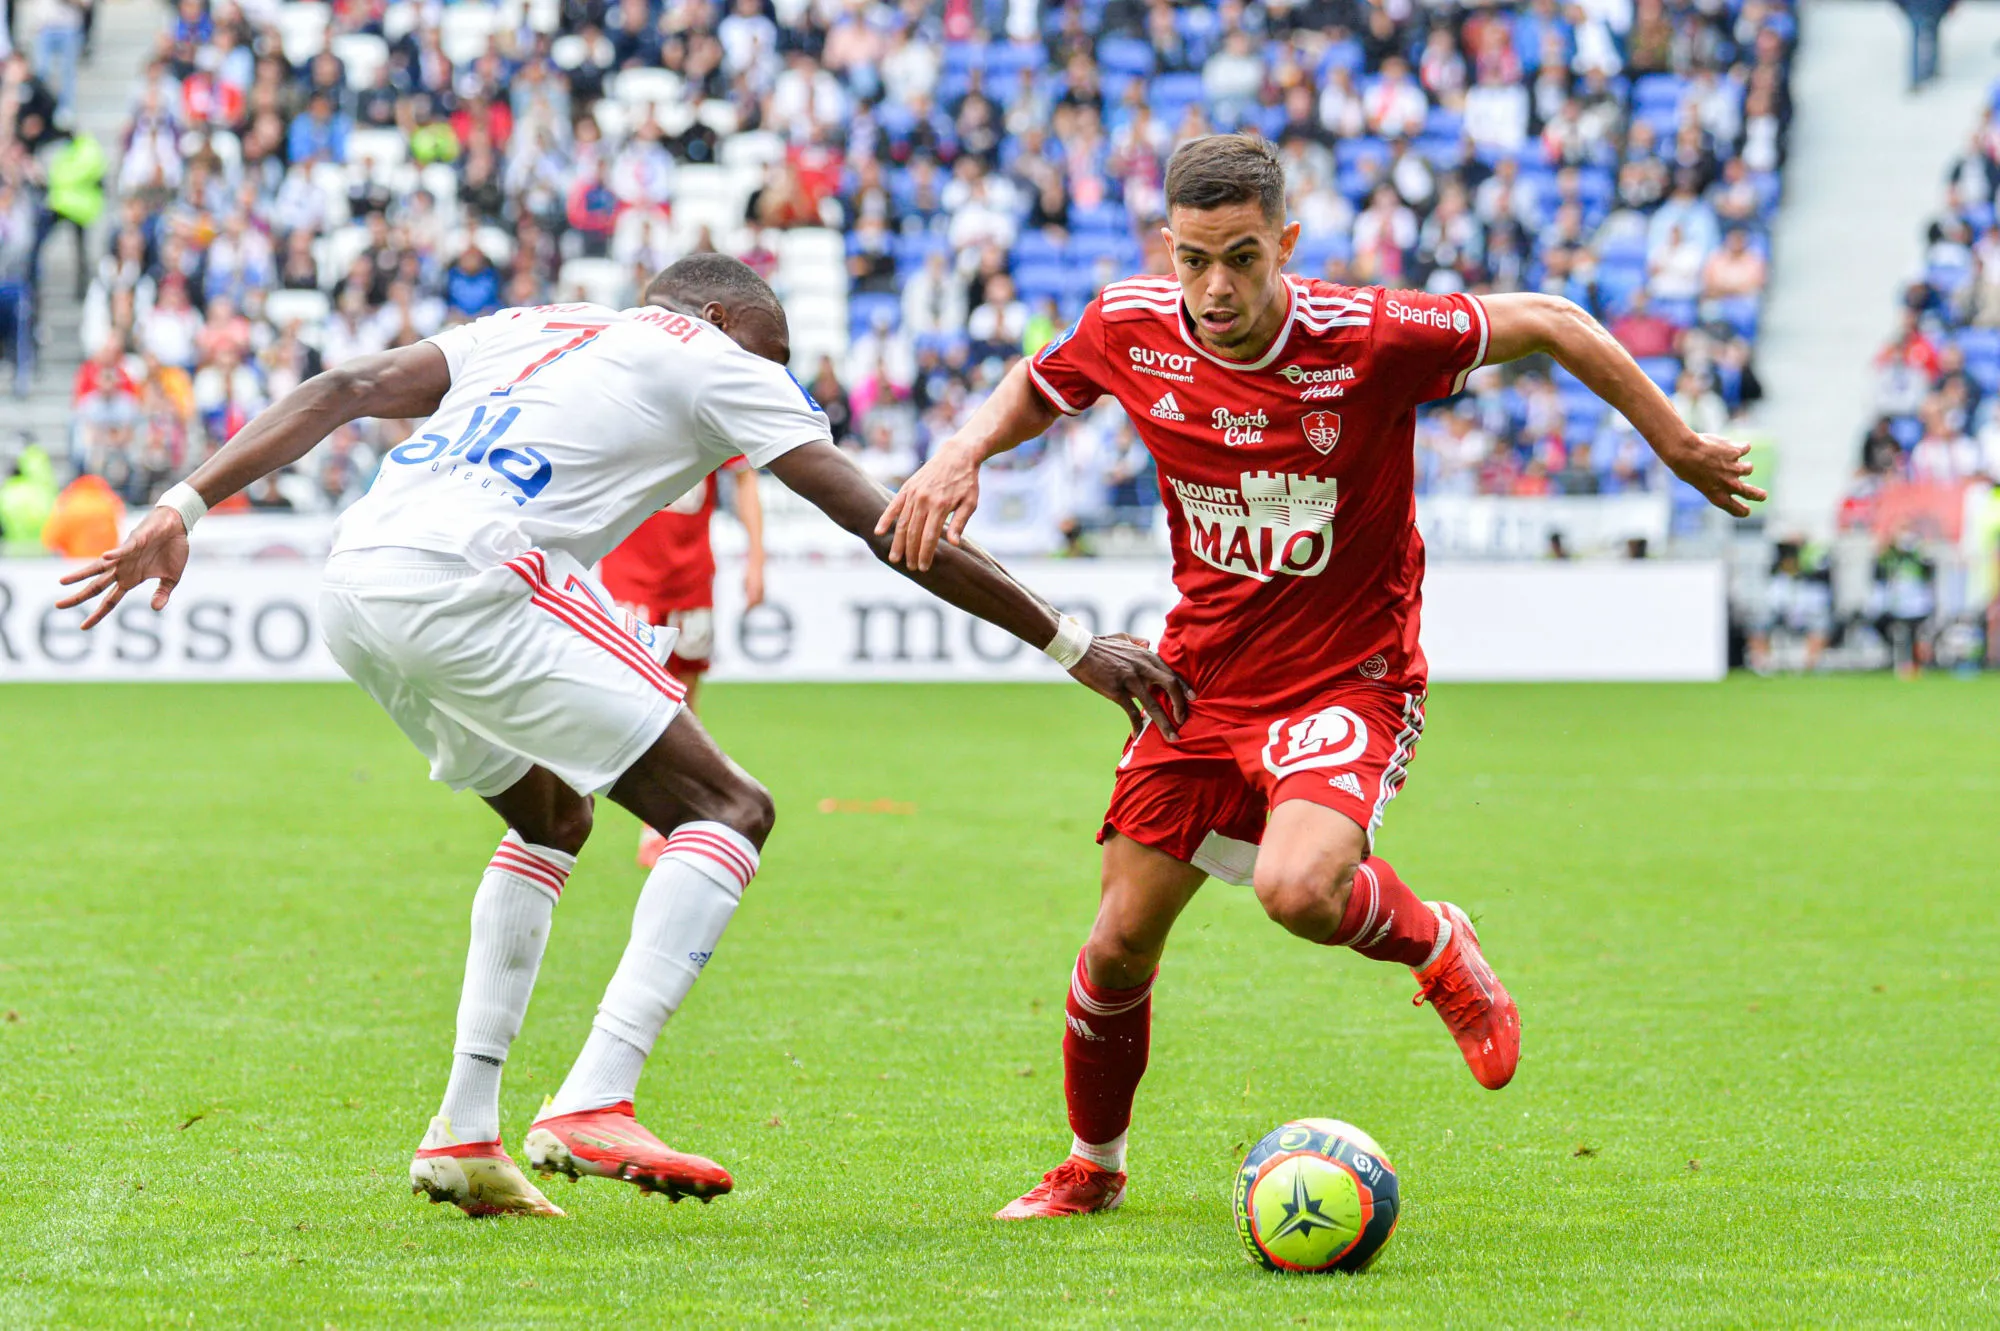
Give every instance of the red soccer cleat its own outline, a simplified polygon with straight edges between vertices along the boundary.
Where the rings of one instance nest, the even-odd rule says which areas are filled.
[[[1043,1176],[1042,1182],[995,1214],[997,1219],[1013,1220],[1043,1217],[1061,1217],[1115,1210],[1125,1199],[1127,1179],[1126,1173],[1110,1171],[1077,1156],[1072,1156]]]
[[[649,826],[642,823],[636,858],[638,866],[649,870],[655,866],[665,850],[667,843],[666,836]]]
[[[1412,969],[1422,989],[1412,1000],[1416,1006],[1430,1001],[1452,1034],[1475,1078],[1487,1089],[1501,1089],[1512,1079],[1518,1063],[1520,1046],[1518,1007],[1483,956],[1475,930],[1461,909],[1448,902],[1429,903],[1452,928],[1451,937],[1441,955],[1423,969]]]
[[[524,1142],[524,1152],[530,1166],[545,1174],[560,1172],[574,1179],[585,1175],[629,1181],[647,1192],[663,1193],[672,1202],[691,1195],[705,1202],[732,1189],[734,1181],[724,1168],[705,1158],[672,1150],[636,1120],[630,1101],[599,1109],[550,1116],[545,1102],[543,1116],[536,1120]]]

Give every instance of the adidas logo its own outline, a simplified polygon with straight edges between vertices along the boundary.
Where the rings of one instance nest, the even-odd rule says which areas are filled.
[[[1362,788],[1358,778],[1351,773],[1344,772],[1329,779],[1330,785],[1349,794],[1358,800],[1364,798]]]
[[[1070,1029],[1082,1039],[1087,1041],[1100,1042],[1105,1038],[1096,1033],[1079,1017],[1073,1014],[1066,1014],[1066,1020]]]
[[[1161,396],[1152,406],[1150,413],[1155,418],[1176,421],[1185,421],[1186,417],[1177,404],[1173,393],[1169,391]]]

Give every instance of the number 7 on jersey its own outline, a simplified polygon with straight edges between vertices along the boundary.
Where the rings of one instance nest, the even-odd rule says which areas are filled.
[[[532,362],[507,384],[492,391],[491,396],[507,396],[517,387],[551,364],[588,343],[601,334],[608,325],[564,322],[552,322],[542,326],[544,332],[571,332],[576,334],[561,345],[551,349]]]

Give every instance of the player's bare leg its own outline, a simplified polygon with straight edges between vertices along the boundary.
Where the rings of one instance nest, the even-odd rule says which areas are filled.
[[[1070,979],[1064,1041],[1065,1093],[1073,1137],[1071,1154],[1028,1192],[996,1214],[1001,1220],[1065,1216],[1114,1209],[1124,1200],[1126,1140],[1134,1095],[1145,1070],[1149,1051],[1151,987],[1172,926],[1206,876],[1201,870],[1116,834],[1104,846],[1100,911]]]
[[[436,1202],[451,1202],[473,1216],[504,1214],[561,1215],[509,1158],[500,1141],[499,1094],[503,1064],[524,1018],[561,890],[592,825],[591,802],[538,766],[488,802],[509,825],[489,864],[473,900],[470,941],[458,1015],[452,1071],[443,1100],[411,1164],[412,1189]]]
[[[1447,902],[1422,903],[1381,858],[1369,856],[1364,830],[1342,812],[1296,798],[1274,807],[1259,849],[1254,881],[1257,896],[1271,918],[1298,936],[1328,945],[1349,947],[1367,957],[1409,965],[1421,986],[1416,1003],[1431,1002],[1452,1034],[1476,1079],[1489,1089],[1500,1089],[1512,1078],[1518,1062],[1520,1035],[1517,1006],[1483,957],[1473,925],[1459,908]]]
[[[652,825],[642,821],[640,829],[636,859],[638,866],[651,870],[666,848],[667,837]],[[697,696],[704,669],[692,668],[678,656],[669,656],[667,670],[686,687],[684,706],[691,713],[695,712]]]
[[[529,1164],[543,1171],[621,1179],[676,1200],[685,1195],[709,1199],[733,1186],[729,1174],[711,1160],[674,1151],[635,1120],[633,1102],[641,1071],[661,1030],[688,993],[713,951],[757,867],[760,849],[771,829],[775,811],[765,789],[719,750],[695,717],[683,709],[656,742],[612,788],[609,796],[653,827],[669,829],[664,850],[641,892],[627,949],[598,1009],[588,1041],[560,1090],[544,1107],[524,1143]]]

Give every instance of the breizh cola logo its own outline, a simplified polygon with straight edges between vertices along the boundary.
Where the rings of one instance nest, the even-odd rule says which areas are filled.
[[[1189,549],[1195,557],[1218,569],[1267,583],[1277,576],[1316,576],[1327,568],[1331,553],[1337,490],[1336,479],[1267,472],[1245,472],[1239,476],[1240,489],[1206,485],[1170,478],[1187,524]]]
[[[1244,413],[1234,413],[1221,406],[1213,410],[1211,417],[1212,428],[1222,433],[1224,445],[1232,447],[1262,442],[1264,429],[1271,423],[1262,409]]]

